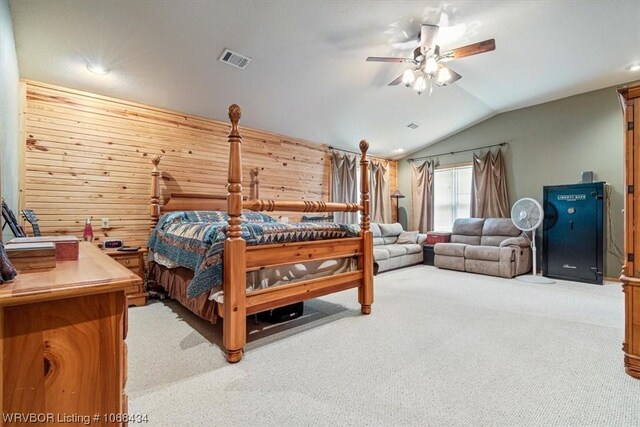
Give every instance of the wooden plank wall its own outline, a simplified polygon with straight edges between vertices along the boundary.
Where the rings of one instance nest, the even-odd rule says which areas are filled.
[[[160,166],[162,174],[161,192],[164,200],[172,192],[190,192],[225,194],[228,152],[228,123],[183,114],[121,100],[31,81],[24,81],[26,101],[22,103],[24,148],[21,187],[21,209],[26,207],[36,211],[43,234],[73,234],[81,236],[85,217],[91,217],[96,243],[108,238],[123,238],[126,244],[144,246],[148,238],[151,158],[155,153],[163,156]],[[329,200],[330,160],[328,147],[264,131],[241,127],[243,138],[243,181],[249,183],[249,169],[260,167],[261,198]],[[392,161],[391,174],[392,192],[397,186],[397,163]],[[101,229],[99,220],[104,217],[110,219],[110,229]]]

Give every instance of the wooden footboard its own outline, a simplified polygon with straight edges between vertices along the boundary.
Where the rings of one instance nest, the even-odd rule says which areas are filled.
[[[241,359],[246,341],[246,315],[355,287],[359,289],[358,296],[362,314],[370,314],[373,301],[373,275],[372,234],[369,228],[369,163],[367,159],[368,143],[364,140],[359,143],[362,155],[360,163],[361,183],[361,203],[334,203],[318,201],[294,201],[254,199],[242,201],[241,148],[242,138],[237,127],[241,116],[240,107],[234,104],[229,107],[229,117],[231,121],[231,131],[229,135],[230,152],[229,157],[227,211],[229,215],[229,229],[224,248],[224,303],[220,312],[223,317],[223,342],[229,362],[237,362]],[[326,212],[361,212],[361,235],[356,238],[246,247],[239,219],[243,209],[259,211]],[[286,285],[246,293],[246,272],[262,268],[316,260],[357,257],[359,266],[358,270],[326,277],[302,281]]]

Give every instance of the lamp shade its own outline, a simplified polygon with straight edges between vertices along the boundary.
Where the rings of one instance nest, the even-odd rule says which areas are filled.
[[[406,197],[398,190],[396,190],[390,196],[391,198],[395,198],[397,199]]]

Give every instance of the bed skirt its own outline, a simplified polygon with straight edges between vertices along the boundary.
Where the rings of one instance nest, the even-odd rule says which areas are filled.
[[[192,270],[186,268],[180,267],[170,269],[155,262],[150,262],[150,273],[149,278],[155,282],[157,286],[164,289],[167,293],[169,297],[178,301],[182,305],[199,317],[213,324],[217,322],[216,307],[216,302],[208,299],[209,293],[202,294],[192,300],[187,297],[187,288],[194,274]]]

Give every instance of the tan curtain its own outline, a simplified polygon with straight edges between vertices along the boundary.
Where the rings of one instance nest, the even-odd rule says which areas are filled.
[[[471,208],[471,216],[478,218],[505,218],[510,216],[510,205],[508,199],[506,180],[506,174],[504,162],[501,150],[498,150],[494,157],[489,150],[484,156],[479,157],[473,154]]]
[[[418,230],[422,232],[432,231],[434,220],[434,191],[433,186],[434,171],[436,163],[432,160],[428,160],[418,166],[415,162],[411,164],[412,200],[411,230]]]
[[[335,152],[332,152],[332,201],[343,203],[358,203],[357,172],[357,156],[351,156]],[[334,212],[334,218],[335,222],[347,224],[356,224],[358,221],[358,212]]]
[[[389,178],[389,166],[380,161],[372,160],[371,163],[371,221],[377,223],[391,223],[391,204]]]

